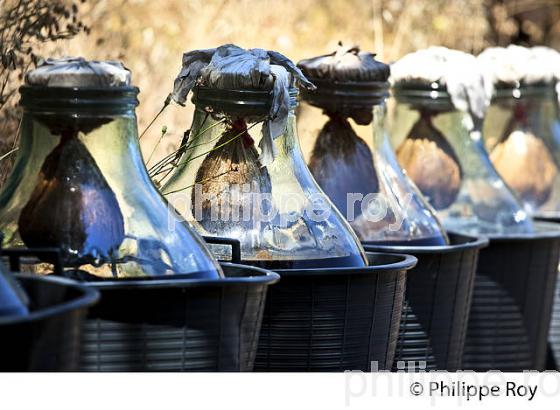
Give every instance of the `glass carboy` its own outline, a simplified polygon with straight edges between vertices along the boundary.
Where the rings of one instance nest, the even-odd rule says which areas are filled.
[[[317,90],[311,91],[302,88],[302,99],[307,103],[299,117],[299,129],[311,129],[310,138],[314,141],[309,163],[310,170],[321,187],[349,222],[362,242],[407,245],[446,245],[447,237],[434,212],[414,185],[401,169],[390,144],[385,122],[386,112],[386,99],[389,95],[389,66],[375,59],[375,55],[367,52],[361,52],[358,47],[339,44],[338,49],[333,53],[300,61],[298,65],[309,80],[317,86]],[[318,132],[314,132],[319,121],[322,126]],[[322,110],[323,117],[317,115]]]
[[[4,247],[55,248],[60,250],[65,269],[84,276],[117,278],[185,275],[191,277],[222,277],[221,270],[198,235],[178,219],[152,183],[145,168],[139,148],[135,111],[138,89],[131,85],[130,72],[117,62],[87,61],[81,58],[68,58],[59,60],[49,59],[27,74],[24,85],[20,89],[23,112],[20,145],[14,169],[0,194],[0,228],[4,238]]]
[[[560,217],[560,120],[556,87],[557,83],[560,78],[560,53],[544,47],[527,48],[511,45],[506,48],[489,48],[478,56],[479,63],[493,82],[495,90],[484,124],[485,141],[493,164],[504,180],[517,194],[529,214],[544,217]]]
[[[398,161],[438,213],[446,229],[475,235],[532,233],[532,222],[515,195],[495,170],[485,149],[482,134],[482,122],[492,94],[492,85],[482,73],[474,56],[462,52],[439,47],[432,47],[408,55],[392,65],[393,94],[396,101],[391,130]]]
[[[328,266],[365,266],[363,251],[354,233],[317,185],[305,163],[299,145],[294,111],[297,97],[296,80],[306,87],[313,88],[293,63],[279,53],[258,49],[244,50],[231,44],[210,50],[197,50],[184,55],[183,68],[176,81],[173,97],[179,103],[184,102],[191,88],[196,109],[184,152],[167,184],[162,188],[162,192],[181,214],[203,235],[231,238],[240,242],[241,255],[244,262],[272,268],[298,268]],[[213,248],[220,259],[229,259],[229,248]]]

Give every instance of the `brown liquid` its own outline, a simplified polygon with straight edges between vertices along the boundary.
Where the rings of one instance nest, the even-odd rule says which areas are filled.
[[[550,153],[542,140],[529,131],[521,129],[516,129],[494,147],[490,155],[491,160],[498,172],[509,186],[525,201],[537,208],[546,202],[549,198],[553,188],[554,179],[558,170]]]
[[[233,222],[229,219],[233,215],[239,215],[238,221],[234,223],[246,231],[253,228],[254,215],[245,215],[246,212],[254,212],[251,207],[247,207],[247,202],[251,203],[251,194],[268,194],[272,192],[270,176],[266,167],[262,167],[259,160],[259,155],[253,141],[247,131],[246,123],[242,120],[237,120],[221,137],[215,146],[222,146],[212,150],[203,161],[197,172],[196,181],[201,184],[201,192],[204,197],[198,198],[196,193],[200,190],[193,189],[191,199],[195,217],[200,224],[207,232],[219,235],[230,230]],[[263,212],[268,215],[267,203],[263,203]],[[231,195],[235,189],[240,195]],[[222,215],[227,216],[223,221]]]
[[[445,137],[433,124],[429,114],[423,113],[421,117],[413,127],[406,138],[396,151],[397,157],[400,164],[406,171],[409,177],[413,180],[420,190],[429,200],[432,206],[438,210],[448,208],[455,200],[461,187],[462,169],[457,156]]]

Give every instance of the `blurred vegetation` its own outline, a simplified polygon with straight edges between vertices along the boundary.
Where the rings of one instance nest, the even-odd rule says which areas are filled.
[[[160,109],[180,68],[182,52],[193,49],[212,47],[226,43],[234,43],[244,47],[258,47],[278,50],[295,60],[331,51],[339,40],[360,44],[363,49],[376,51],[382,60],[390,62],[411,51],[432,45],[441,45],[477,53],[489,45],[505,45],[511,42],[526,44],[545,44],[560,47],[560,2],[556,0],[162,0],[101,0],[82,3],[62,0],[50,0],[50,4],[63,4],[78,15],[60,16],[60,25],[66,19],[84,24],[89,30],[81,29],[67,38],[51,38],[42,41],[36,54],[57,56],[80,55],[90,59],[119,59],[132,70],[134,83],[140,87],[139,128],[143,129]],[[145,158],[151,157],[154,162],[177,147],[185,129],[189,126],[192,108],[172,107],[166,110],[141,142]],[[7,6],[17,0],[1,0],[0,19],[5,23]],[[160,138],[162,126],[166,126],[165,137],[152,156],[152,151]],[[3,132],[1,139],[9,144],[14,136]],[[19,84],[21,77],[9,79],[14,90]],[[27,0],[27,2],[41,4],[48,0]],[[13,112],[13,106],[3,109]]]
[[[89,33],[89,28],[78,20],[78,5],[57,0],[17,0],[12,1],[0,0],[0,152],[2,163],[0,170],[0,184],[5,178],[8,170],[13,161],[16,144],[17,126],[19,122],[19,113],[17,109],[15,98],[19,87],[22,83],[25,72],[34,66],[41,57],[41,52],[46,51],[44,45],[70,39],[81,32]]]

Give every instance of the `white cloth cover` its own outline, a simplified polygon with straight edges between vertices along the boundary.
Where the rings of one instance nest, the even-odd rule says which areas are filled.
[[[488,73],[494,84],[503,83],[515,85],[520,83],[531,84],[542,82],[555,82],[560,80],[560,53],[550,48],[542,46],[528,48],[515,45],[510,45],[507,47],[494,47],[484,50],[477,58],[483,69]]]
[[[289,89],[294,80],[309,89],[315,89],[314,85],[310,83],[292,61],[278,52],[259,49],[252,49],[246,50],[231,44],[227,44],[214,49],[196,50],[184,54],[182,68],[175,80],[174,87],[171,97],[176,103],[184,105],[189,93],[196,84],[202,84],[208,87],[222,89],[272,90],[273,99],[269,116],[265,121],[262,129],[263,135],[259,146],[261,150],[261,161],[263,165],[268,165],[276,156],[273,140],[285,131],[290,102]]]
[[[411,82],[420,82],[428,84],[437,83],[446,86],[452,102],[456,109],[470,113],[474,117],[475,123],[482,122],[490,102],[493,91],[493,84],[477,64],[477,59],[473,55],[456,50],[449,49],[444,47],[430,47],[407,55],[391,65],[391,82],[395,84]]]
[[[538,46],[530,48],[514,45],[510,45],[506,48],[500,47],[494,47],[486,49],[478,56],[478,60],[483,68],[488,74],[495,85],[499,83],[503,83],[513,85],[518,85],[522,83],[529,85],[539,83],[556,83],[556,87],[558,98],[560,104],[560,68],[560,53],[552,48],[542,46]]]

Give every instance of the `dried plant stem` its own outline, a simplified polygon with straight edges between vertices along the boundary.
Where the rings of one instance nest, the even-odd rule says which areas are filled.
[[[169,174],[169,170],[173,170],[179,164],[174,164],[176,156],[177,150],[171,154],[171,158],[159,167],[157,171],[149,174],[155,177],[162,173],[167,173],[163,178],[164,178]],[[203,145],[209,144],[217,140],[219,140],[220,136],[216,137],[203,143],[193,145],[185,144],[183,146],[187,147],[183,149],[183,153],[194,149]],[[169,169],[165,166],[172,165]]]
[[[22,122],[22,118],[20,118],[18,122],[18,124],[15,135],[16,135],[13,142],[12,143],[12,147],[9,151],[5,153],[0,156],[0,162],[2,161],[17,151],[18,151],[19,147],[18,148],[19,135],[21,127]]]
[[[166,166],[172,163],[178,152],[185,152],[206,144],[210,143],[219,138],[219,137],[203,143],[199,144],[191,145],[195,142],[206,132],[217,126],[225,123],[225,119],[213,124],[205,129],[201,130],[198,134],[194,136],[186,143],[181,145],[178,149],[164,157],[150,168],[149,171],[150,176],[157,176],[162,170]]]
[[[171,101],[171,99],[169,95],[164,102],[163,106],[150,122],[141,134],[140,133],[139,140],[140,140],[155,122],[163,112],[169,105]]]
[[[147,165],[151,160],[157,148],[160,144],[164,137],[167,131],[167,127],[164,127],[162,130],[160,137],[157,142],[154,146],[148,159],[146,162]]]
[[[207,155],[212,152],[225,146],[238,139],[252,128],[258,124],[263,121],[259,121],[250,125],[247,129],[237,134],[223,143],[216,146],[209,151],[202,153],[191,158],[183,162],[177,164],[173,167],[177,167],[190,162],[199,158]],[[199,183],[205,182],[212,179],[220,176],[225,175],[231,171],[226,172],[200,181],[195,182],[194,185],[190,185],[186,187],[175,190],[168,192],[163,193],[163,195],[166,195],[184,190],[189,188]]]
[[[198,184],[204,183],[228,174],[228,173],[232,172],[232,170],[228,170],[230,171],[223,172],[219,174],[196,182],[192,184],[182,188],[167,192],[162,195],[167,195],[183,191],[184,190],[191,188]]]
[[[6,153],[0,156],[0,162],[2,161],[18,150],[18,147],[12,149]]]
[[[211,152],[223,147],[234,141],[246,133],[252,128],[256,125],[260,123],[261,122],[256,122],[250,126],[245,130],[237,134],[233,137],[229,139],[225,142],[216,146],[211,150],[207,152],[197,155],[183,162],[178,163],[176,166],[180,166],[188,163],[194,160],[204,156],[210,153]]]
[[[17,148],[18,146],[19,141],[20,137],[20,133],[22,122],[22,117],[20,117],[18,123],[18,125],[16,131],[14,140],[12,146],[12,150]]]

